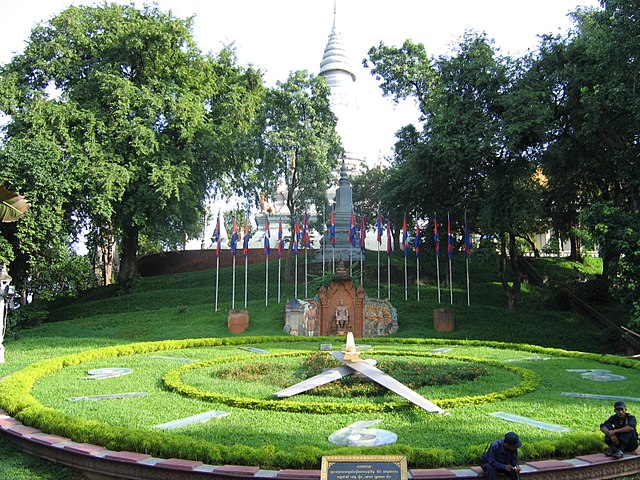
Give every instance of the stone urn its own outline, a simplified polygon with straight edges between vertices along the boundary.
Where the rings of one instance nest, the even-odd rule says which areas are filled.
[[[438,332],[451,332],[455,329],[454,310],[447,308],[436,308],[433,312],[433,321],[434,329]]]
[[[246,310],[230,310],[228,314],[228,321],[227,319],[229,333],[236,334],[242,333],[248,329],[249,323],[249,312]]]

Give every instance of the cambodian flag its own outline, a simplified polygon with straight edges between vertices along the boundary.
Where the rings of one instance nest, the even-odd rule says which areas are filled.
[[[278,258],[281,258],[283,251],[283,229],[282,222],[280,219],[278,227],[278,235],[277,254]]]
[[[471,246],[470,233],[465,219],[464,232],[464,250],[467,257],[470,255],[471,250]]]
[[[268,217],[267,216],[265,225],[264,246],[264,251],[265,255],[269,255],[271,250],[270,247],[270,225]]]
[[[250,237],[249,232],[249,227],[248,223],[245,223],[244,235],[243,240],[243,253],[244,257],[247,257],[249,252],[249,241]]]
[[[416,224],[415,231],[415,245],[414,245],[416,257],[419,257],[420,249],[421,237],[419,225]]]
[[[381,244],[383,232],[383,219],[380,210],[379,206],[378,208],[377,215],[377,240],[378,244]]]
[[[452,259],[453,255],[453,251],[454,241],[453,236],[451,230],[451,224],[449,216],[448,217],[447,231],[448,241],[447,253],[449,259]]]
[[[331,245],[335,248],[335,240],[336,242],[335,233],[335,221],[334,210],[334,206],[332,205],[330,217],[329,236],[329,241]]]
[[[236,256],[237,250],[237,246],[238,236],[236,220],[234,217],[233,223],[231,239],[230,241],[231,243],[230,248],[231,246],[231,251],[233,256]]]
[[[349,237],[350,244],[354,247],[356,246],[356,220],[354,212],[352,208],[351,215]]]
[[[300,219],[296,218],[294,229],[293,244],[293,248],[295,255],[298,255],[299,246],[300,232],[300,227],[299,220]]]
[[[440,254],[439,234],[438,231],[437,217],[434,214],[434,240],[436,256],[439,256]]]
[[[306,209],[305,211],[303,225],[303,233],[302,238],[303,244],[305,248],[310,248],[310,240],[308,219],[308,215]]]
[[[390,256],[392,252],[392,245],[391,234],[390,223],[388,219],[387,218],[386,229],[386,236],[387,244],[386,248],[387,252],[387,255]]]
[[[219,213],[217,220],[215,231],[215,235],[217,243],[216,251],[216,255],[219,257],[221,253],[221,234],[220,219],[220,215]]]
[[[408,231],[407,226],[406,217],[403,218],[402,237],[402,247],[405,257],[408,256]]]
[[[366,223],[364,214],[361,211],[361,217],[360,238],[360,247],[362,252],[366,251],[365,250],[366,229]]]

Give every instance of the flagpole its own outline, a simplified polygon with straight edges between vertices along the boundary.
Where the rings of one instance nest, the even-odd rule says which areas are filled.
[[[440,276],[439,258],[440,250],[440,244],[438,230],[437,220],[437,216],[434,211],[434,233],[435,255],[436,264],[437,286],[437,295],[438,303],[441,304],[441,297]]]
[[[420,279],[419,258],[420,246],[421,238],[419,225],[416,222],[415,231],[415,235],[414,246],[416,257],[416,285],[417,301],[420,302]]]
[[[378,242],[377,253],[377,298],[380,299],[380,242]]]
[[[216,283],[215,302],[215,306],[214,311],[218,311],[219,286],[219,268],[220,246],[220,231],[221,233],[220,226],[220,209],[218,215],[216,226],[216,239],[217,243],[216,248]]]
[[[217,312],[218,311],[218,307],[219,287],[219,255],[217,255],[216,260],[216,283],[215,304],[215,311]]]
[[[450,296],[450,302],[453,306],[453,292],[452,269],[452,251],[453,247],[451,230],[450,225],[450,216],[448,212],[447,216],[448,222],[448,253],[449,276]]]
[[[247,282],[248,274],[248,255],[245,255],[245,266],[244,287],[244,306],[245,310],[247,308],[248,288],[248,280]]]
[[[324,204],[323,207],[323,228],[322,249],[322,274],[324,278],[325,272],[325,263],[326,243],[326,239],[327,241],[326,235],[327,231],[326,224],[326,209]]]
[[[235,270],[236,266],[236,260],[235,255],[233,255],[232,260],[232,310],[236,309],[235,308],[235,282],[236,274]]]
[[[298,256],[296,252],[295,257],[295,265],[294,278],[295,292],[294,296],[297,300],[298,296]]]
[[[391,291],[390,272],[390,255],[388,255],[387,270],[388,291],[388,298],[390,301],[391,297]]]
[[[305,286],[304,290],[305,294],[305,300],[308,296],[308,280],[307,261],[307,249],[305,245]]]
[[[407,256],[405,253],[404,258],[404,293],[405,301],[409,300],[408,299],[408,284],[407,263]]]
[[[470,244],[470,239],[468,227],[467,222],[467,213],[465,208],[464,217],[464,237],[466,260],[466,274],[467,296],[467,303],[470,307],[470,283],[469,266]]]
[[[266,265],[265,274],[265,306],[268,306],[268,274],[269,266],[268,255],[265,255],[265,267]]]
[[[278,285],[277,289],[278,303],[281,303],[281,259],[279,256],[278,261]]]
[[[436,253],[436,259],[437,285],[437,289],[438,303],[441,303],[441,297],[440,278],[440,277],[439,256]]]
[[[417,278],[416,278],[417,298],[418,303],[420,300],[420,277],[419,256],[416,256],[416,274]]]
[[[237,232],[236,216],[234,212],[233,229],[231,242],[232,264],[232,310],[235,310],[235,292],[236,270],[236,264],[237,242],[238,239]]]

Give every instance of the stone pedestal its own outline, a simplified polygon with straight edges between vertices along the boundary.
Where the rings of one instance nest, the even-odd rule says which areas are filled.
[[[433,321],[434,329],[438,332],[451,332],[455,329],[454,310],[446,308],[436,308],[433,312]]]
[[[319,320],[320,324],[319,332],[321,336],[328,336],[343,335],[351,331],[355,337],[364,337],[364,303],[365,293],[362,287],[355,288],[350,277],[347,272],[343,262],[339,262],[336,272],[330,285],[319,289],[318,295],[320,310]],[[336,319],[336,312],[347,311],[343,321],[338,322],[342,316]]]
[[[228,314],[228,329],[230,333],[235,334],[243,333],[248,328],[249,324],[249,312],[246,310],[230,310]]]

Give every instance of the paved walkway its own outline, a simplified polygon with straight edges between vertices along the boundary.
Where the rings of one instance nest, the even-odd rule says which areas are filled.
[[[265,470],[252,466],[223,465],[219,466],[205,464],[199,461],[170,458],[157,458],[147,454],[124,451],[113,451],[97,445],[81,443],[25,425],[0,410],[0,434],[4,435],[20,449],[52,461],[58,462],[83,471],[88,478],[117,478],[162,480],[217,479],[241,478],[248,479],[320,480],[321,470],[297,470],[293,469]],[[616,460],[599,453],[560,460],[556,459],[527,462],[522,467],[522,478],[529,480],[547,479],[562,480],[613,479],[640,473],[640,451],[624,455],[624,459]],[[410,469],[408,473],[409,479],[424,480],[470,479],[483,477],[481,469],[476,466],[462,469]]]

